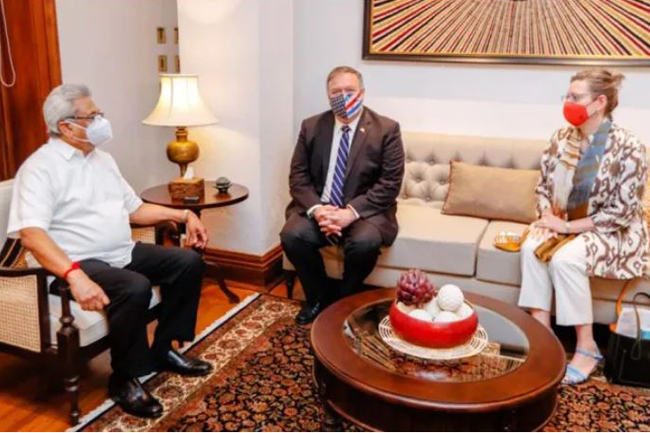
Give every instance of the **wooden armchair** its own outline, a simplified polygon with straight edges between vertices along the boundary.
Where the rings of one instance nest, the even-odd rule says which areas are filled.
[[[48,281],[53,277],[44,268],[27,268],[26,251],[17,239],[7,239],[0,254],[0,351],[40,361],[59,367],[65,389],[70,401],[70,422],[73,426],[78,423],[80,415],[79,404],[79,374],[81,365],[108,348],[108,322],[103,312],[85,312],[71,297],[69,288],[62,283],[59,295],[50,293]],[[167,223],[156,227],[132,227],[133,239],[137,242],[178,245],[179,237],[175,224]],[[0,182],[0,241],[4,238],[10,193],[11,181]],[[155,287],[150,307],[150,321],[155,318],[155,308],[160,302],[160,291]]]

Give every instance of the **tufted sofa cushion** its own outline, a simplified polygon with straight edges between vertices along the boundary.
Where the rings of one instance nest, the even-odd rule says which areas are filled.
[[[524,169],[540,169],[540,155],[549,143],[542,140],[533,140],[436,134],[421,132],[403,132],[406,154],[406,164],[405,175],[399,198],[399,202],[440,207],[446,196],[449,186],[449,164],[452,160],[471,164],[505,168]]]

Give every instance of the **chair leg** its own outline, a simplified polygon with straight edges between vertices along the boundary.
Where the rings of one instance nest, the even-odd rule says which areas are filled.
[[[287,289],[287,295],[288,299],[293,299],[293,294],[297,275],[295,271],[287,270],[284,271],[285,275],[285,282]]]
[[[70,405],[69,419],[72,426],[76,425],[79,421],[80,416],[79,401],[79,332],[76,326],[74,326],[74,318],[71,314],[69,296],[70,298],[69,288],[65,287],[60,290],[62,305],[62,314],[60,320],[62,327],[57,333],[58,352],[63,372],[63,380],[64,388],[69,397]]]

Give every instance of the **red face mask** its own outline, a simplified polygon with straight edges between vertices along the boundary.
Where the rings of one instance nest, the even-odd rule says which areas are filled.
[[[571,124],[576,127],[578,127],[585,123],[590,117],[587,110],[587,106],[575,103],[566,102],[563,109],[565,119]]]

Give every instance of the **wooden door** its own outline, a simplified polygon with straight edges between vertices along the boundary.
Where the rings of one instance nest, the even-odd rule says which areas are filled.
[[[0,84],[0,181],[14,176],[21,163],[35,150],[48,139],[41,109],[44,99],[53,88],[61,83],[61,73],[55,5],[54,0],[0,0],[4,5],[6,25],[16,77],[14,87],[6,87]],[[8,53],[9,49],[5,35],[5,24],[0,14],[0,41],[2,52],[2,65],[5,81],[12,79]]]

